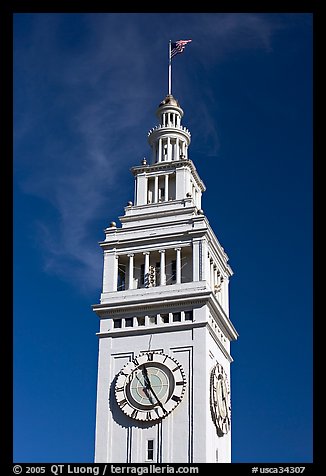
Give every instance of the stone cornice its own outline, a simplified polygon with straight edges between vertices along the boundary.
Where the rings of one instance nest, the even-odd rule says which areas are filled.
[[[207,327],[210,334],[223,354],[229,362],[232,362],[233,360],[231,356],[227,351],[219,340],[209,324],[205,321],[193,321],[191,322],[186,322],[169,324],[165,324],[139,328],[139,327],[133,328],[135,327],[125,329],[113,330],[102,332],[95,333],[100,338],[109,338],[122,337],[144,335],[148,335],[164,333],[171,332],[176,332],[195,329],[198,328]]]
[[[130,249],[131,246],[136,253],[137,251],[136,247],[140,247],[144,246],[148,249],[164,248],[166,243],[167,247],[173,246],[171,243],[175,240],[175,245],[182,246],[185,242],[184,246],[189,246],[192,240],[187,231],[181,229],[163,233],[156,234],[150,233],[146,236],[142,235],[137,237],[134,233],[138,230],[131,229],[133,230],[124,230],[125,233],[110,236],[110,240],[99,242],[101,248],[104,249],[110,250],[116,247],[119,249],[124,248]],[[158,231],[165,225],[162,225],[156,228]],[[156,229],[154,227],[150,230]],[[131,235],[129,234],[135,232]]]
[[[187,330],[206,326],[207,322],[196,322],[193,321],[189,322],[183,322],[168,324],[154,325],[146,327],[133,327],[113,330],[95,333],[101,338],[104,337],[120,337],[151,334],[160,333],[171,332],[175,332]]]
[[[212,328],[209,323],[207,323],[207,327],[210,333],[211,337],[212,337],[219,348],[228,361],[231,363],[233,362],[233,359],[229,353],[225,348],[221,342],[218,338],[215,331]]]
[[[186,305],[197,306],[204,305],[208,298],[210,293],[203,285],[201,289],[193,289],[186,287],[182,289],[170,289],[175,285],[169,285],[167,292],[155,292],[155,290],[163,287],[151,288],[146,288],[139,290],[128,290],[125,295],[125,299],[118,300],[119,295],[113,300],[113,295],[124,293],[124,291],[116,293],[107,293],[112,295],[112,300],[98,304],[92,306],[95,313],[100,317],[107,315],[116,315],[128,312],[137,312],[146,311],[150,312],[157,310],[181,307]],[[143,291],[137,295],[134,291]],[[184,285],[190,283],[183,283]]]
[[[237,340],[238,334],[230,320],[225,313],[215,296],[207,285],[205,281],[199,281],[197,282],[183,283],[179,285],[173,285],[144,288],[140,289],[107,293],[107,297],[101,303],[92,306],[94,312],[101,318],[113,317],[129,313],[146,312],[150,313],[164,309],[174,308],[175,309],[185,306],[199,307],[204,305],[208,305],[211,312],[224,334],[231,340]]]
[[[152,172],[167,171],[175,170],[181,167],[189,167],[195,179],[197,184],[200,188],[203,193],[206,189],[206,188],[198,173],[194,164],[189,158],[188,160],[181,160],[161,162],[150,164],[135,166],[130,169],[134,176],[138,175],[139,173],[143,173],[147,174]]]
[[[142,205],[134,206],[130,207],[130,206],[125,207],[125,211],[127,212],[131,209],[136,212],[138,211],[143,213],[119,216],[119,221],[122,223],[126,223],[141,220],[158,219],[156,218],[161,217],[165,218],[188,214],[195,215],[197,208],[195,205],[192,205],[192,198],[186,198],[181,200],[175,200],[167,202],[161,202],[153,204]],[[184,205],[188,204],[188,206]]]
[[[231,321],[226,314],[217,299],[215,295],[212,293],[210,301],[208,302],[208,306],[218,325],[228,338],[230,340],[237,340],[239,334],[237,332]]]

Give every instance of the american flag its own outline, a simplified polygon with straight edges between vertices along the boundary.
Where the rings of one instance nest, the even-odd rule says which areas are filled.
[[[179,40],[175,42],[172,42],[171,45],[171,55],[170,57],[171,59],[176,55],[183,52],[187,43],[191,42],[193,40]]]

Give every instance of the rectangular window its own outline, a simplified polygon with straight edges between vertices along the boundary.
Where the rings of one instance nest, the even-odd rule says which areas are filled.
[[[190,311],[185,311],[185,321],[192,321],[193,319],[193,312],[192,310]]]
[[[147,440],[147,461],[154,461],[154,440]]]
[[[149,276],[148,278],[150,287],[151,286],[155,286],[156,276],[156,272],[155,267],[151,266],[149,268]]]
[[[122,291],[125,290],[125,266],[123,265],[120,266],[122,267],[118,269],[118,276],[117,289],[118,291]]]
[[[150,315],[149,318],[149,324],[156,324],[156,315]]]
[[[177,313],[173,313],[173,322],[181,322],[181,313],[179,312]]]
[[[123,327],[121,325],[121,320],[119,319],[114,319],[113,323],[113,327],[115,328],[119,328]]]
[[[161,280],[160,273],[160,262],[156,262],[155,269],[156,269],[155,280],[155,285],[158,286],[160,285],[160,278]]]
[[[161,318],[163,323],[169,323],[169,314],[161,314]]]
[[[145,326],[145,317],[143,316],[139,317],[137,317],[137,322],[138,326]]]
[[[126,318],[125,321],[125,327],[133,327],[133,318]]]
[[[176,260],[172,260],[172,264],[171,262],[172,268],[172,277],[171,275],[172,282],[175,282],[176,280]]]
[[[141,264],[141,275],[140,282],[141,280],[141,285],[144,285],[145,283],[145,265],[143,264]]]

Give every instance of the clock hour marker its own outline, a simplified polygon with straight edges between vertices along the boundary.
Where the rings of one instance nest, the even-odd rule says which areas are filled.
[[[138,412],[139,411],[135,409],[132,413],[131,416],[133,418],[137,418]]]
[[[172,368],[172,372],[176,372],[177,370],[181,370],[181,366],[179,365],[177,365],[173,370]]]
[[[181,400],[181,398],[179,396],[175,395],[174,394],[171,398],[172,400],[176,402],[180,402]]]
[[[120,407],[122,408],[128,403],[126,399],[122,399],[122,400],[118,402]]]

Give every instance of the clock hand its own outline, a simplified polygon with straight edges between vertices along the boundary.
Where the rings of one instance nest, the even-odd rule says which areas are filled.
[[[166,414],[166,411],[163,405],[157,396],[153,388],[149,379],[147,370],[145,366],[142,369],[143,377],[144,375],[144,380],[145,384],[152,393],[156,399],[159,405]]]
[[[140,383],[142,386],[145,393],[147,397],[153,405],[154,403],[154,402],[152,398],[152,397],[148,391],[147,385],[148,386],[145,381],[145,377],[144,380],[144,382],[140,380],[137,374],[136,373],[136,378]]]
[[[224,410],[227,416],[228,414],[228,410],[226,397],[225,392],[224,382],[222,380],[221,384],[221,388],[222,400],[224,404]]]

